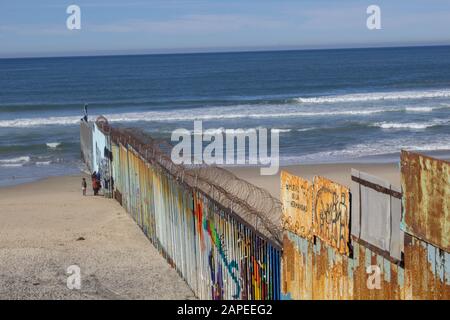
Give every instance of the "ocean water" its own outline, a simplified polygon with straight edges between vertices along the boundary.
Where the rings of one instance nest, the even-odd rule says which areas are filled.
[[[450,157],[450,47],[403,48],[326,50],[127,56],[21,59],[0,59],[0,185],[21,183],[46,176],[75,173],[80,170],[79,129],[78,125],[84,102],[89,103],[89,116],[104,115],[112,122],[118,125],[139,127],[160,138],[169,138],[172,131],[177,128],[193,129],[193,120],[203,120],[203,127],[221,130],[229,128],[280,128],[280,159],[283,164],[365,161],[398,161],[398,152],[402,148],[421,151],[441,157]]]

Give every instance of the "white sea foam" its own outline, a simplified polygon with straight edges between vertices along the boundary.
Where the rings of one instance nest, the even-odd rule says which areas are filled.
[[[8,163],[6,164],[0,164],[0,167],[21,167],[24,165],[20,163]]]
[[[46,143],[46,146],[50,148],[54,148],[53,149],[58,147],[62,144],[59,142],[52,142],[50,143]]]
[[[21,165],[30,161],[30,157],[28,156],[23,156],[19,157],[6,159],[0,159],[0,164],[17,164]]]
[[[37,162],[35,163],[37,167],[38,166],[43,166],[50,165],[51,163],[51,161],[43,161],[41,162]]]
[[[309,127],[311,128],[307,128],[297,129],[297,132],[303,132],[308,131],[315,130],[318,128],[316,127]]]
[[[319,104],[326,103],[334,103],[357,102],[379,101],[384,100],[394,100],[417,99],[440,98],[450,98],[450,89],[446,89],[442,90],[416,91],[383,92],[349,94],[329,96],[311,97],[301,97],[294,100],[303,103]]]
[[[404,109],[408,112],[431,112],[435,109],[432,107],[407,107]]]
[[[450,89],[444,90],[376,93],[365,93],[330,96],[301,98],[291,100],[285,104],[240,104],[232,106],[222,106],[192,109],[184,109],[172,111],[157,111],[131,112],[112,114],[105,114],[109,121],[114,122],[163,122],[170,121],[174,122],[200,120],[230,120],[244,118],[261,119],[280,118],[303,117],[361,116],[368,116],[381,113],[390,112],[432,112],[437,109],[449,108],[450,104],[443,102],[435,106],[389,106],[374,108],[369,108],[358,106],[339,106],[329,109],[312,106],[308,107],[307,104],[330,103],[328,104],[339,103],[373,101],[381,100],[418,99],[450,97]],[[77,125],[80,120],[80,116],[63,116],[59,117],[37,118],[23,118],[0,121],[0,127],[29,127],[53,125]],[[95,119],[97,115],[91,115],[90,119]]]
[[[188,111],[170,112],[152,112],[130,113],[105,115],[110,122],[135,122],[139,121],[150,122],[162,122],[171,121],[175,122],[201,120],[221,120],[247,118],[260,119],[280,118],[301,117],[326,117],[340,115],[344,116],[346,115],[351,116],[368,115],[389,111],[384,109],[370,109],[368,110],[317,111],[278,112],[277,113],[254,110],[256,112],[249,112],[245,110],[234,110],[236,113],[230,113],[229,110],[206,110],[203,112],[193,113],[192,110]],[[10,120],[0,120],[0,127],[6,128],[11,127],[30,127],[54,125],[75,125],[79,123],[79,117],[53,117],[49,118],[26,118]],[[94,115],[92,118],[95,119]]]
[[[293,130],[291,129],[272,129],[272,132],[285,133],[291,132]]]
[[[445,139],[446,136],[439,136],[441,137],[436,137],[431,140],[426,139],[418,141],[415,137],[404,137],[396,139],[386,139],[373,142],[350,145],[344,149],[324,151],[298,156],[286,156],[280,159],[283,164],[314,163],[318,161],[327,162],[353,160],[361,157],[383,155],[395,153],[403,149],[406,150],[421,152],[450,150],[450,141]],[[447,141],[446,143],[442,141]]]
[[[427,122],[418,123],[418,122],[407,123],[387,122],[382,122],[374,123],[373,126],[379,127],[383,129],[404,129],[423,130],[432,127],[437,126],[444,125],[450,121],[448,118],[447,120],[441,119],[437,119]]]

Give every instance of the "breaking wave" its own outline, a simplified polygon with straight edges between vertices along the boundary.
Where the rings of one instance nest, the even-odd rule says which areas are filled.
[[[0,159],[0,164],[21,164],[26,163],[30,161],[30,157],[28,156],[23,156],[19,157],[6,159]]]
[[[20,157],[11,158],[5,159],[0,159],[0,167],[10,168],[15,167],[21,167],[25,164],[31,161],[29,156],[22,156]]]
[[[444,90],[414,91],[385,92],[365,93],[348,94],[340,95],[329,96],[311,97],[302,97],[294,99],[296,101],[302,103],[318,104],[327,103],[335,103],[358,102],[378,101],[385,100],[394,100],[417,99],[440,98],[450,98],[450,89],[446,89]]]
[[[448,120],[436,119],[428,122],[419,123],[415,122],[408,123],[386,122],[379,122],[372,125],[378,127],[379,127],[383,129],[405,129],[422,130],[433,127],[438,126],[444,125],[450,122]]]
[[[183,121],[206,120],[221,120],[247,118],[260,119],[280,118],[301,117],[311,117],[350,116],[355,116],[368,115],[385,112],[390,110],[382,109],[356,110],[328,111],[308,111],[268,113],[263,110],[254,112],[249,112],[244,110],[233,113],[229,113],[224,110],[219,109],[214,111],[210,110],[208,113],[204,112],[199,112],[194,115],[191,109],[184,112],[151,112],[129,113],[105,115],[110,122],[160,122],[171,121],[176,122]],[[74,117],[67,117],[33,118],[26,118],[10,120],[0,120],[0,127],[7,128],[15,128],[55,125],[77,125],[81,119],[78,116]],[[95,119],[96,115],[91,117]]]
[[[59,142],[52,142],[50,143],[46,143],[46,145],[48,148],[52,148],[53,149],[57,148],[62,144]]]

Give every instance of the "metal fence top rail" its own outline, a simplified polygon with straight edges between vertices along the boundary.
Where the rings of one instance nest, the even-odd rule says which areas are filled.
[[[279,200],[271,196],[269,192],[237,177],[228,170],[214,166],[209,166],[205,164],[192,166],[177,165],[171,161],[170,154],[172,147],[167,141],[154,139],[149,135],[138,129],[124,128],[115,128],[110,125],[105,117],[99,117],[96,121],[97,127],[105,134],[110,135],[112,142],[126,146],[131,146],[140,156],[151,164],[159,167],[171,175],[189,188],[198,190],[209,198],[220,204],[222,208],[259,233],[281,250],[282,236],[282,227],[281,222],[282,206]]]

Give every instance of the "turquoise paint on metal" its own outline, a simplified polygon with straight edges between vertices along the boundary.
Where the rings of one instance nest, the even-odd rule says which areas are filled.
[[[354,261],[356,260],[352,259],[349,259],[348,261],[347,270],[347,274],[349,279],[353,280],[354,270],[355,263]]]
[[[445,257],[444,252],[442,249],[436,248],[436,273],[442,283],[444,283],[445,263]]]
[[[422,243],[427,245],[427,259],[431,266],[431,270],[434,275],[436,275],[436,249],[433,245],[429,244],[426,244],[426,242],[422,242]]]
[[[353,245],[353,258],[352,260],[355,268],[357,268],[359,265],[359,244],[356,242],[354,242]]]
[[[369,267],[372,263],[371,262],[371,257],[372,253],[370,249],[366,248],[365,249],[365,268]]]
[[[330,267],[333,266],[335,258],[334,255],[334,249],[333,251],[332,247],[327,247],[328,264]]]
[[[450,253],[444,252],[444,274],[445,282],[448,286],[450,283]]]
[[[318,238],[316,238],[316,242],[314,246],[314,253],[316,254],[320,253],[321,249],[321,240]]]
[[[404,286],[404,269],[400,267],[398,267],[397,271],[398,283],[401,288],[405,287]]]
[[[390,261],[384,258],[383,259],[383,263],[384,263],[383,267],[384,279],[386,282],[391,282],[391,266]]]

